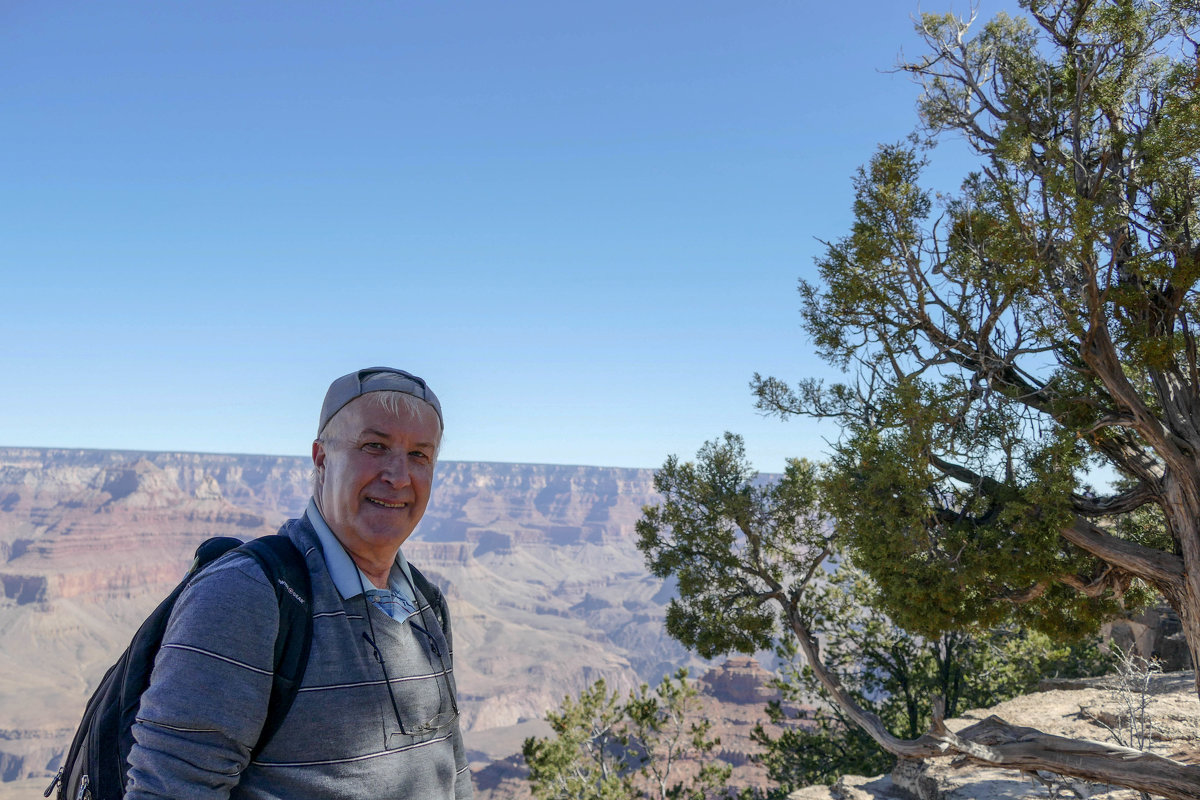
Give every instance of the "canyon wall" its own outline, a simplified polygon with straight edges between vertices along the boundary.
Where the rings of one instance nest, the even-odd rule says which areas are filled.
[[[0,782],[52,774],[91,690],[145,616],[181,577],[198,542],[220,534],[245,539],[274,531],[283,520],[301,513],[309,495],[310,462],[299,457],[19,448],[0,448]],[[680,665],[702,666],[662,632],[662,618],[671,590],[648,574],[635,544],[634,525],[644,504],[656,502],[650,470],[516,464],[445,462],[439,464],[430,508],[404,553],[446,591],[455,621],[456,668],[466,731],[485,732],[494,749],[516,751],[524,727],[600,676],[619,689],[657,680]],[[477,763],[492,757],[477,751]]]

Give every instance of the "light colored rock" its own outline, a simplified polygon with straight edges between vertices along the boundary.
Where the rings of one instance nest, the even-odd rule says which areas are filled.
[[[1044,774],[1036,776],[974,764],[965,760],[947,757],[915,761],[899,761],[888,780],[846,777],[845,784],[855,791],[885,792],[873,795],[837,794],[824,787],[810,787],[807,794],[791,794],[791,800],[858,800],[890,798],[894,796],[908,800],[1014,800],[1018,798],[1084,797],[1093,800],[1139,800],[1138,792]],[[1068,682],[1072,688],[1053,689],[1016,698],[989,708],[968,711],[960,718],[945,721],[954,732],[995,714],[1015,725],[1027,726],[1057,735],[1106,742],[1116,741],[1100,719],[1106,718],[1110,727],[1117,727],[1116,678],[1108,677]],[[1188,763],[1200,763],[1200,705],[1191,671],[1157,675],[1151,682],[1146,705],[1148,716],[1155,722],[1156,736],[1149,750]]]
[[[1129,618],[1116,620],[1106,624],[1103,631],[1106,637],[1123,650],[1131,650],[1144,658],[1157,658],[1167,672],[1192,669],[1191,657],[1182,632],[1182,626],[1176,613],[1167,604],[1163,603],[1142,610]]]
[[[912,798],[897,787],[889,776],[878,776],[871,778],[856,776],[844,776],[831,786],[815,786],[802,789],[788,795],[788,800],[912,800]]]

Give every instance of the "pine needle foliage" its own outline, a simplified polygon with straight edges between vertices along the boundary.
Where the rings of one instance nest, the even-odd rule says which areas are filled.
[[[666,676],[652,691],[646,683],[629,693],[623,704],[616,692],[610,694],[602,678],[583,691],[577,698],[566,697],[558,710],[546,714],[555,736],[526,739],[523,749],[534,796],[539,800],[706,800],[727,794],[724,788],[732,768],[713,759],[713,750],[721,741],[711,735],[712,721],[698,717],[699,692],[687,678],[687,669],[681,669],[673,676]]]
[[[803,325],[821,357],[845,370],[847,379],[833,384],[755,376],[752,385],[760,410],[785,418],[804,416],[836,420],[841,426],[821,495],[851,559],[879,585],[881,606],[895,622],[932,639],[947,631],[1010,625],[1073,638],[1161,593],[1179,614],[1191,649],[1200,653],[1200,357],[1196,339],[1200,290],[1200,6],[1180,0],[1024,0],[1024,14],[987,20],[924,13],[916,24],[927,54],[900,66],[922,85],[918,130],[906,141],[883,145],[854,178],[853,224],[846,235],[829,241],[817,261],[819,280],[800,282]],[[965,140],[977,165],[954,193],[937,195],[921,182],[939,139]]]

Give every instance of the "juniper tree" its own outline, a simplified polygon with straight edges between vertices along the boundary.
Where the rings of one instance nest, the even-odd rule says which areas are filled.
[[[969,20],[925,14],[918,25],[929,55],[902,66],[924,86],[919,111],[925,140],[882,147],[855,179],[854,223],[849,234],[828,244],[818,262],[820,282],[801,281],[803,325],[824,358],[848,371],[850,380],[829,386],[808,379],[795,386],[755,375],[759,409],[785,417],[801,415],[838,419],[843,434],[834,448],[825,504],[854,559],[880,585],[886,612],[907,628],[929,634],[1011,620],[1053,633],[1076,634],[1159,591],[1179,614],[1192,654],[1200,653],[1200,359],[1197,344],[1197,283],[1200,279],[1200,85],[1197,4],[1173,0],[1024,0],[1027,18],[995,17],[973,36]],[[919,182],[933,142],[948,135],[963,138],[978,157],[978,167],[953,195],[936,197]]]
[[[923,758],[955,753],[991,764],[1027,770],[1045,770],[1182,799],[1200,796],[1200,768],[1120,747],[1066,739],[991,718],[954,734],[944,726],[945,698],[958,691],[954,675],[936,676],[926,688],[942,692],[929,706],[930,731],[911,739],[915,725],[904,726],[911,696],[899,691],[900,714],[891,714],[868,696],[890,685],[885,681],[846,673],[854,648],[847,630],[859,625],[822,595],[825,568],[837,548],[838,530],[825,508],[830,485],[815,464],[792,459],[779,480],[761,481],[747,460],[740,437],[730,434],[704,445],[693,463],[669,457],[654,479],[663,502],[646,508],[637,524],[638,544],[653,575],[677,579],[678,595],[667,607],[666,628],[673,637],[707,658],[726,652],[796,648],[843,723],[855,725],[892,756]],[[919,678],[929,668],[919,665],[912,639],[902,631],[888,631],[881,638],[891,638],[914,662],[903,666],[905,679]],[[828,632],[841,638],[822,652],[817,636]],[[892,677],[901,675],[896,666],[867,653]],[[861,736],[853,742],[862,754]]]
[[[1200,353],[1196,337],[1200,247],[1197,207],[1200,170],[1200,9],[1194,0],[1023,0],[1024,16],[999,15],[974,32],[973,19],[923,14],[916,25],[927,55],[900,65],[922,85],[918,130],[909,141],[883,146],[855,178],[854,220],[849,234],[828,242],[818,262],[819,280],[800,284],[803,323],[820,355],[849,374],[835,385],[755,376],[752,386],[765,413],[835,419],[842,427],[818,493],[836,539],[879,586],[883,610],[896,622],[924,636],[1009,623],[1072,636],[1093,628],[1105,617],[1161,593],[1178,613],[1194,659],[1200,652]],[[742,578],[690,583],[699,594],[680,601],[674,630],[703,651],[791,635],[839,707],[890,753],[920,757],[947,751],[1016,768],[1053,770],[1177,798],[1200,795],[1200,770],[1143,754],[1121,753],[988,721],[954,735],[935,716],[929,735],[901,740],[851,697],[823,665],[793,577],[812,573],[808,561],[780,571],[762,538],[741,528],[753,519],[734,500],[717,537],[739,550],[733,558],[704,550],[703,526],[677,525],[668,513],[646,519],[656,529],[650,553],[661,574],[691,571],[718,576],[732,566]],[[922,169],[945,137],[960,138],[977,157],[977,167],[952,194],[936,195],[921,184]],[[698,519],[721,517],[701,503]],[[724,636],[725,627],[745,624],[743,633]],[[670,460],[661,474],[683,474]],[[681,489],[674,499],[696,505]]]

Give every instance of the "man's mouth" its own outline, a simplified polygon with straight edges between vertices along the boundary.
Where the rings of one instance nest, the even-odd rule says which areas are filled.
[[[392,509],[398,509],[405,508],[408,504],[404,502],[394,503],[388,503],[374,498],[366,497],[367,501],[382,507]]]

